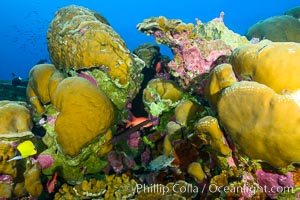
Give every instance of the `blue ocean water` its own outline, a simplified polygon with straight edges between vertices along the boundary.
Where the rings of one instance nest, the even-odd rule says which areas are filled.
[[[12,73],[17,75],[26,79],[31,68],[41,59],[46,59],[50,62],[49,55],[47,49],[46,33],[49,25],[54,16],[54,14],[59,8],[73,4],[83,6],[101,13],[110,23],[113,28],[122,38],[131,51],[139,45],[146,42],[154,42],[153,37],[149,37],[137,30],[136,25],[148,17],[164,15],[168,18],[179,19],[187,23],[195,23],[195,18],[199,19],[203,22],[207,22],[218,16],[221,11],[225,11],[225,16],[224,21],[227,27],[243,36],[248,27],[261,20],[278,15],[282,15],[287,9],[300,5],[299,0],[254,0],[250,1],[232,0],[205,0],[163,1],[154,0],[148,1],[134,0],[130,1],[112,0],[17,0],[9,0],[0,2],[0,10],[1,14],[0,21],[1,25],[0,38],[0,80],[7,80],[12,79]],[[170,50],[166,47],[161,47],[163,55],[171,55]]]

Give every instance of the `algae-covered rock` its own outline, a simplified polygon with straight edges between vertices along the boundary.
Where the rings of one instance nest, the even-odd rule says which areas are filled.
[[[160,53],[160,47],[156,45],[149,43],[144,43],[135,48],[133,52],[135,54],[145,62],[145,67],[149,67],[148,68],[154,65],[156,61],[160,60],[159,59]]]

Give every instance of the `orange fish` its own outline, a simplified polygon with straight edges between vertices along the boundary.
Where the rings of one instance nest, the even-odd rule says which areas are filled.
[[[171,166],[175,167],[179,167],[180,165],[180,159],[177,154],[175,150],[173,150],[173,155],[174,159],[172,163],[171,162]]]
[[[155,66],[156,73],[157,73],[161,72],[162,68],[162,62],[161,61],[157,62],[157,64]]]
[[[139,124],[147,120],[149,120],[148,118],[144,117],[138,117],[132,116],[132,120],[131,121],[127,120],[126,128],[131,127],[137,126]],[[141,127],[143,128],[149,127],[153,126],[153,123],[151,122],[150,122],[145,125]]]
[[[52,178],[52,179],[47,182],[47,189],[49,194],[53,192],[54,192],[55,186],[55,185],[57,181],[58,172],[55,172]]]

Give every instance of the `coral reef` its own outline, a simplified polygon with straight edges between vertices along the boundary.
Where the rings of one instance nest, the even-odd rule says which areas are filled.
[[[38,163],[37,163],[33,165],[29,167],[28,167],[24,173],[24,180],[25,178],[24,185],[25,188],[31,196],[38,196],[42,193],[43,187],[40,176],[41,176],[41,169]]]
[[[26,104],[27,103],[23,102],[3,101],[0,101],[0,119],[2,124],[3,124],[0,128],[0,134],[15,133],[20,133],[28,131],[30,131],[32,127],[32,122],[30,112],[25,106]]]
[[[227,131],[227,132],[241,149],[245,153],[251,158],[265,161],[276,167],[286,167],[291,163],[300,161],[300,152],[298,148],[298,143],[300,135],[300,129],[298,125],[300,118],[299,102],[290,95],[278,95],[271,89],[264,85],[254,82],[241,81],[236,83],[222,91],[218,105],[218,110],[221,122]],[[243,102],[247,102],[245,107]]]
[[[47,38],[52,64],[37,64],[31,69],[26,92],[28,102],[0,101],[0,199],[129,199],[296,199],[300,193],[300,152],[299,148],[300,136],[299,123],[300,119],[299,44],[292,42],[250,41],[228,29],[224,23],[224,13],[205,24],[196,18],[196,24],[185,23],[180,20],[166,18],[162,16],[149,18],[137,25],[139,31],[155,37],[157,43],[169,46],[174,56],[173,61],[160,54],[160,47],[149,43],[140,45],[131,53],[119,35],[114,31],[105,18],[96,12],[79,6],[71,5],[58,10],[49,27]],[[298,17],[296,8],[286,13]]]

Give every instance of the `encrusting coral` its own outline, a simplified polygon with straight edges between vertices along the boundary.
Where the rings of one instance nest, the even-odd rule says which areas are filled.
[[[148,44],[142,45],[134,51],[137,55],[131,54],[125,43],[102,16],[94,11],[79,6],[71,5],[58,10],[49,27],[47,35],[49,52],[52,64],[35,65],[31,70],[27,90],[29,105],[4,101],[0,103],[0,133],[0,197],[10,198],[27,196],[42,198],[51,196],[55,199],[213,199],[221,198],[232,199],[259,199],[288,197],[293,194],[265,191],[261,188],[288,187],[299,191],[299,170],[300,156],[299,146],[300,138],[300,89],[298,59],[300,46],[295,43],[273,43],[265,40],[257,44],[252,44],[245,38],[229,30],[223,23],[224,13],[205,24],[197,19],[195,24],[160,17],[147,19],[137,26],[140,31],[154,36],[157,42],[171,48],[175,58],[171,61],[162,57],[157,46]],[[150,67],[151,77],[144,69],[146,87],[138,98],[134,98],[140,89],[143,76],[141,72],[145,66]],[[136,114],[134,99],[138,99],[145,106],[144,115]],[[44,129],[46,133],[40,140],[31,133],[34,118],[34,128]],[[237,187],[243,188],[261,187],[256,191],[233,191]]]

